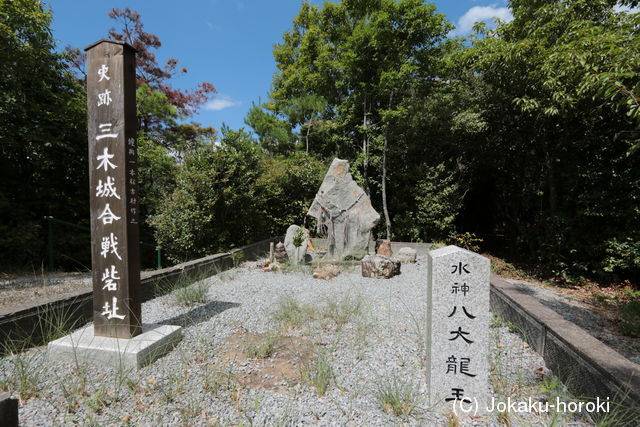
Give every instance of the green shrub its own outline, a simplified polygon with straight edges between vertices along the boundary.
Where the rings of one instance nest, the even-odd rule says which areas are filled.
[[[322,163],[303,153],[297,153],[285,158],[269,158],[253,143],[248,134],[226,129],[220,146],[205,146],[185,157],[184,163],[177,173],[175,190],[161,202],[157,213],[150,221],[155,230],[156,239],[172,262],[181,262],[223,251],[235,246],[242,246],[271,236],[282,235],[288,226],[294,223],[303,224],[309,207],[321,182],[325,169]]]
[[[412,221],[420,231],[415,238],[425,241],[434,241],[445,238],[453,231],[455,221],[460,211],[462,204],[462,187],[454,174],[442,163],[434,167],[424,167],[426,171],[418,183],[415,190],[416,211],[410,215]]]
[[[453,232],[449,237],[450,244],[466,249],[473,252],[479,252],[480,248],[479,244],[481,244],[483,240],[475,235],[474,233],[467,232],[461,233]]]
[[[621,331],[626,335],[640,337],[640,299],[635,299],[621,304],[620,313],[622,320],[620,327]]]

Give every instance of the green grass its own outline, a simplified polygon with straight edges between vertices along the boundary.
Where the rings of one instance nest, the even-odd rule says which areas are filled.
[[[190,306],[195,304],[202,303],[206,302],[206,297],[208,290],[208,285],[204,281],[200,281],[195,284],[186,287],[178,288],[174,293],[174,297],[176,304],[181,305]]]
[[[305,321],[309,320],[313,313],[311,308],[302,305],[296,300],[289,296],[283,296],[277,301],[275,310],[271,313],[271,317],[283,327],[289,327],[293,328],[301,326]]]
[[[327,298],[323,304],[317,308],[310,305],[303,305],[293,298],[289,296],[284,296],[279,299],[274,310],[271,314],[272,318],[283,327],[296,328],[301,326],[305,323],[313,320],[317,320],[321,321],[326,320],[333,322],[336,326],[339,329],[347,323],[354,320],[362,318],[364,306],[361,298],[348,295],[344,295],[339,298],[333,297]]]
[[[244,351],[247,357],[255,359],[264,359],[268,358],[273,354],[277,340],[278,336],[273,334],[269,334],[265,338],[257,343],[250,343],[245,346]]]
[[[640,419],[640,408],[633,406],[629,406],[621,402],[622,399],[614,398],[611,402],[609,412],[597,413],[592,415],[597,426],[600,427],[620,427],[624,426],[633,427],[637,426]]]
[[[219,369],[217,365],[205,365],[202,375],[203,387],[204,391],[214,396],[219,396],[223,393],[231,394],[235,390],[239,389],[239,384],[235,375],[232,369],[232,365],[230,365],[225,369]]]
[[[303,380],[314,387],[318,396],[324,396],[331,383],[334,378],[334,371],[330,364],[327,352],[324,348],[318,347],[314,355],[314,358],[304,366],[302,376]]]
[[[198,272],[188,272],[183,270],[177,278],[169,278],[156,281],[153,283],[154,289],[154,297],[162,296],[174,292],[179,289],[186,288],[194,284],[210,277],[221,273],[220,267],[214,265]]]
[[[341,327],[352,319],[362,314],[362,310],[363,304],[361,298],[354,298],[346,295],[338,299],[334,297],[329,297],[326,302],[320,313],[322,317],[329,319],[335,322],[336,326]]]
[[[0,372],[0,389],[7,391],[12,390],[16,391],[23,401],[39,394],[41,380],[46,371],[46,364],[45,359],[42,353],[38,351],[31,351],[29,352],[19,352],[12,355],[5,362],[10,366],[4,366]]]
[[[381,408],[386,412],[392,413],[396,416],[407,417],[413,415],[420,401],[414,392],[412,384],[396,377],[390,378],[383,378],[379,380],[375,392],[375,396],[379,403]]]

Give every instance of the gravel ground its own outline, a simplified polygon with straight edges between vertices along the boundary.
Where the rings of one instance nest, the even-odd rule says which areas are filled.
[[[615,313],[609,312],[590,303],[575,297],[561,293],[553,289],[518,280],[508,280],[519,289],[535,298],[544,305],[559,313],[567,320],[576,324],[598,339],[614,349],[634,363],[640,364],[640,338],[626,336],[621,333],[615,318]]]
[[[255,268],[256,262],[211,277],[192,286],[208,286],[207,302],[186,307],[177,305],[175,293],[142,304],[144,323],[181,324],[185,337],[171,353],[137,372],[128,372],[120,369],[48,362],[45,348],[33,349],[25,353],[0,360],[0,386],[12,388],[14,395],[21,391],[20,416],[22,426],[78,424],[86,425],[294,425],[307,424],[330,425],[457,425],[455,415],[430,412],[425,402],[424,338],[426,263],[421,257],[416,265],[403,265],[401,275],[388,280],[364,279],[355,267],[330,281],[313,280],[308,272],[267,273]],[[318,354],[324,354],[333,374],[326,392],[323,396],[307,381],[293,382],[281,381],[278,390],[244,385],[239,379],[249,372],[255,372],[270,360],[229,360],[225,341],[238,334],[285,335],[289,339],[312,343]],[[542,359],[502,322],[496,320],[492,328],[492,385],[496,399],[525,400],[531,396],[535,401],[560,397],[568,402],[571,398],[545,367]],[[478,417],[460,416],[460,425],[547,425],[552,422],[571,425],[592,425],[587,416],[550,413],[510,413]],[[397,416],[385,410],[376,396],[376,390],[394,382],[408,387],[410,414]],[[288,328],[276,318],[297,312]],[[286,311],[284,301],[302,309]]]
[[[0,310],[9,309],[14,306],[26,304],[26,302],[33,303],[39,302],[44,303],[61,294],[84,289],[91,290],[91,275],[89,272],[83,273],[48,273],[44,272],[39,274],[25,275],[16,277],[12,276],[0,277]]]

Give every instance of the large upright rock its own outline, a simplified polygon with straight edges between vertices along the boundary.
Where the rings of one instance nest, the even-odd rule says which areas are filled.
[[[289,260],[291,264],[298,264],[302,262],[307,252],[309,241],[309,231],[296,225],[291,225],[287,230],[285,237],[284,244]]]
[[[335,158],[332,163],[307,214],[317,219],[318,235],[328,235],[328,251],[327,256],[332,259],[343,259],[348,257],[357,259],[361,259],[368,251],[371,229],[380,221],[380,216],[372,207],[370,198],[355,182],[350,174],[348,161]]]

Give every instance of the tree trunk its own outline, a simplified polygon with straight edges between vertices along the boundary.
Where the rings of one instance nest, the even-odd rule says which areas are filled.
[[[309,151],[309,134],[311,126],[310,124],[307,128],[306,137],[305,136],[306,142],[306,152],[308,155]]]
[[[369,144],[368,141],[367,124],[368,126],[367,117],[368,113],[367,109],[366,96],[363,105],[363,127],[364,131],[362,152],[363,154],[363,181],[365,193],[368,195],[370,194],[370,189],[369,189],[367,169],[368,169],[368,148]]]
[[[388,143],[387,134],[385,130],[384,139],[383,155],[382,170],[382,193],[383,209],[385,218],[386,228],[386,239],[391,241],[391,224],[389,216],[387,204],[386,187],[386,175],[387,167],[386,169],[387,151]]]
[[[558,199],[556,182],[555,171],[554,158],[553,154],[548,147],[545,154],[546,172],[546,176],[547,184],[549,195],[549,208],[551,214],[556,214],[558,207]]]

